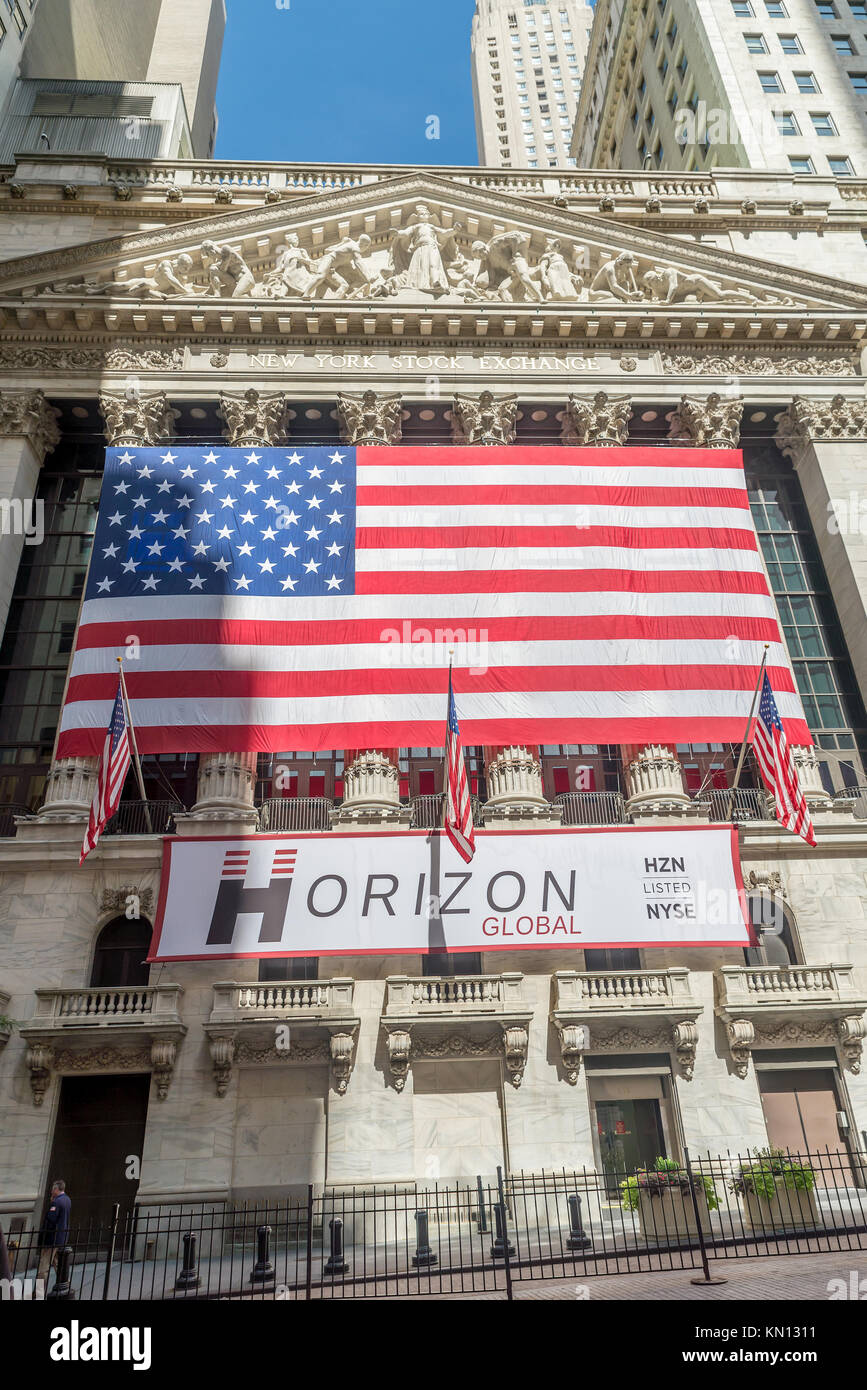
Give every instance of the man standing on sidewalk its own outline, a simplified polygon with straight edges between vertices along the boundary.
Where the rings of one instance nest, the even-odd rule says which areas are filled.
[[[68,1235],[71,1201],[65,1190],[65,1180],[57,1179],[52,1184],[50,1200],[42,1231],[42,1240],[37,1279],[46,1280],[56,1258],[57,1252],[66,1244]]]

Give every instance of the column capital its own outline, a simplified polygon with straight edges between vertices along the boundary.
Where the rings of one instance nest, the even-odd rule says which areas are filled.
[[[271,447],[283,444],[289,432],[287,399],[282,392],[268,393],[251,388],[242,393],[222,393],[218,410],[227,427],[222,433],[232,447],[260,446]]]
[[[342,442],[350,446],[365,445],[395,445],[400,444],[402,433],[401,407],[402,403],[400,394],[379,394],[371,389],[360,393],[337,393],[337,409]]]
[[[580,396],[570,395],[561,417],[561,443],[570,446],[590,446],[613,447],[626,445],[629,421],[632,411],[632,399],[629,395],[613,396],[601,389],[592,396]]]
[[[132,388],[121,395],[102,393],[99,398],[99,408],[103,417],[105,438],[110,446],[150,447],[167,441],[173,436],[175,423],[181,413],[170,406],[165,392],[143,392]]]
[[[456,444],[481,445],[508,445],[514,442],[516,433],[517,395],[496,396],[486,389],[478,396],[455,394],[452,409],[452,442]]]
[[[725,397],[714,391],[705,397],[683,395],[679,405],[671,414],[668,437],[670,441],[680,443],[687,447],[734,449],[738,447],[740,439],[740,425],[743,407],[743,398],[739,396]]]
[[[46,453],[52,451],[60,441],[60,431],[57,424],[60,411],[50,405],[41,389],[21,391],[0,390],[0,437],[24,437],[29,441],[40,462],[44,459]]]
[[[842,441],[867,439],[867,401],[862,397],[848,397],[839,393],[830,398],[808,398],[796,396],[787,410],[779,416],[774,440],[783,454],[796,462],[811,441]]]

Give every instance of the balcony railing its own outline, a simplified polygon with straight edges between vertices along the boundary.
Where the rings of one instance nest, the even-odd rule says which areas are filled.
[[[644,970],[608,972],[555,971],[555,1010],[591,1014],[597,1012],[645,1011],[677,1007],[691,1002],[688,969],[681,967],[659,970]]]
[[[16,817],[23,816],[28,816],[32,814],[29,808],[21,805],[9,804],[0,806],[0,838],[13,838],[16,834]]]
[[[851,804],[854,818],[859,819],[867,819],[867,786],[861,785],[846,788],[836,793],[834,797],[835,803],[846,804]]]
[[[445,977],[423,977],[391,976],[387,981],[386,1016],[395,1014],[428,1017],[439,1015],[473,1015],[504,1012],[523,1005],[522,985],[524,977],[518,973]]]
[[[766,794],[755,789],[737,788],[734,793],[731,816],[729,812],[729,800],[732,794],[730,789],[712,789],[697,800],[709,807],[708,816],[711,822],[728,822],[730,818],[733,823],[764,821],[769,819]]]
[[[182,988],[177,985],[158,985],[133,988],[36,989],[36,1012],[22,1030],[52,1031],[91,1026],[112,1028],[116,1025],[159,1024],[179,1023],[179,1004]]]
[[[180,803],[171,801],[127,801],[120,804],[116,814],[106,827],[104,835],[145,835],[151,833],[157,835],[174,834],[176,829],[174,818],[175,814],[186,810]],[[148,825],[148,815],[150,819],[150,829]]]
[[[855,991],[852,976],[853,966],[848,964],[830,964],[822,966],[802,966],[752,967],[724,966],[717,971],[720,1004],[729,1008],[744,1009],[784,1006],[789,1009],[831,1002],[854,1001]]]
[[[611,791],[585,791],[558,794],[555,798],[555,803],[563,807],[562,825],[619,825],[627,822],[623,793]]]
[[[327,831],[331,829],[331,813],[334,805],[330,799],[322,797],[299,798],[295,797],[279,797],[266,800],[260,804],[259,827],[260,831],[290,832]]]
[[[277,1020],[288,1017],[314,1016],[332,1013],[350,1013],[352,1005],[354,982],[346,977],[305,982],[300,981],[248,984],[233,982],[221,982],[214,984],[211,1023],[224,1021],[241,1022],[268,1019]]]
[[[429,830],[439,828],[443,822],[443,793],[417,796],[410,801],[412,813],[411,828]],[[483,824],[483,808],[477,796],[471,796],[471,806],[474,826],[478,827]]]

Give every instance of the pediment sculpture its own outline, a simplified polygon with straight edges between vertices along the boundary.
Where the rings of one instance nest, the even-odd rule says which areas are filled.
[[[418,203],[401,226],[376,245],[369,233],[344,234],[315,252],[303,245],[300,231],[285,231],[272,266],[252,266],[241,249],[228,242],[202,241],[197,257],[188,253],[162,258],[149,273],[89,282],[54,283],[34,292],[39,296],[75,295],[163,300],[182,297],[298,301],[394,298],[412,303],[427,299],[458,303],[542,303],[663,306],[699,304],[728,304],[760,307],[791,306],[796,300],[785,294],[754,288],[687,267],[659,263],[655,257],[628,250],[612,251],[546,234],[541,251],[531,230],[501,230],[487,240],[472,240],[460,221],[437,218],[427,204]]]

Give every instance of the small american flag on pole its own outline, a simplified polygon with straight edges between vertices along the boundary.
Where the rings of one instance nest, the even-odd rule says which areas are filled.
[[[447,837],[465,862],[469,863],[475,854],[474,829],[470,796],[457,716],[450,667],[446,745],[446,773],[445,828]]]
[[[796,767],[776,705],[768,675],[765,673],[753,739],[753,744],[763,780],[775,799],[777,819],[781,824],[814,847],[816,842],[811,818],[799,780]]]
[[[122,685],[119,681],[111,719],[107,732],[100,760],[96,790],[90,810],[89,819],[80,857],[80,865],[95,846],[106,825],[117,809],[131,760],[130,740],[125,713]]]

